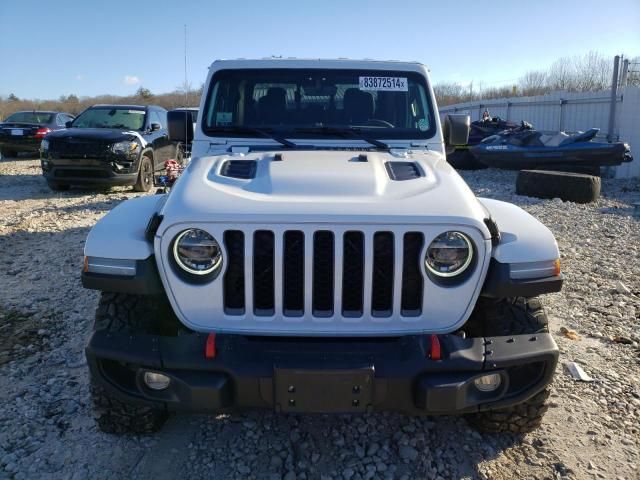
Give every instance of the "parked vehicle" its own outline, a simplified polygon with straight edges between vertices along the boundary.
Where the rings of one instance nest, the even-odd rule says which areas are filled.
[[[171,128],[172,124],[180,126],[180,127],[185,125],[185,119],[181,118],[183,116],[187,116],[186,125],[187,123],[187,131],[182,135],[186,138],[185,142],[181,142],[177,145],[181,149],[186,164],[191,154],[191,144],[197,121],[199,109],[196,107],[182,107],[170,110],[167,114],[168,118],[168,123],[169,133],[171,134]]]
[[[167,132],[167,110],[156,106],[120,105],[97,105],[89,108],[67,125],[68,129],[52,132],[41,143],[41,162],[43,174],[52,190],[65,190],[75,184],[134,185],[135,191],[149,191],[154,185],[154,172],[164,170],[165,160],[178,159],[181,163],[182,157],[174,142],[170,141]]]
[[[488,166],[512,170],[535,169],[584,171],[588,173],[602,166],[613,166],[632,161],[629,145],[622,142],[605,143],[593,141],[600,129],[596,128],[570,135],[562,132],[552,135],[547,135],[535,130],[528,122],[522,122],[521,126],[515,129],[507,130],[487,138],[469,150],[478,160]]]
[[[6,118],[0,125],[0,154],[4,157],[16,157],[19,152],[38,152],[42,139],[50,132],[55,130],[64,129],[66,122],[74,120],[74,116],[67,113],[52,111],[21,111],[13,114]]]
[[[141,197],[121,203],[94,226],[86,241],[82,285],[101,291],[93,332],[86,349],[94,408],[99,427],[106,432],[153,431],[174,411],[226,412],[235,408],[269,408],[282,413],[398,411],[413,415],[464,414],[478,427],[490,431],[528,432],[541,423],[559,351],[547,328],[547,318],[538,295],[559,291],[562,285],[557,244],[551,232],[532,216],[512,204],[476,197],[445,159],[445,148],[468,143],[469,116],[447,115],[442,129],[426,67],[417,63],[337,60],[272,59],[215,61],[209,70],[193,141],[192,160],[169,193]],[[184,123],[173,140],[186,142]]]

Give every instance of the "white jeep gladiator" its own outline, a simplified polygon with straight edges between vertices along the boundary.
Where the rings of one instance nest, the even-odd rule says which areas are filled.
[[[159,428],[169,413],[179,411],[220,412],[245,408],[266,408],[285,413],[398,411],[411,415],[464,414],[475,426],[488,431],[528,432],[540,424],[559,355],[537,295],[559,291],[562,285],[558,247],[550,230],[515,205],[476,197],[446,160],[446,150],[468,141],[469,117],[449,114],[442,127],[426,67],[418,63],[386,61],[267,59],[215,61],[210,68],[195,128],[187,116],[168,126],[173,141],[192,142],[192,161],[168,194],[149,195],[121,203],[94,226],[86,240],[83,286],[102,291],[93,332],[86,349],[95,411],[100,428],[108,432],[147,432]]]

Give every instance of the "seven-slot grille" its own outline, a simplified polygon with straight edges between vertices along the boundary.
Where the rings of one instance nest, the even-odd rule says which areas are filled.
[[[358,318],[364,315],[381,318],[394,316],[417,317],[422,313],[424,282],[420,265],[425,236],[420,232],[399,232],[381,231],[367,234],[361,231],[349,231],[337,233],[327,230],[306,231],[292,230],[277,233],[270,230],[245,231],[228,229],[224,234],[224,243],[227,255],[227,267],[223,281],[224,313],[232,317],[250,312],[257,317],[268,317],[280,313],[285,317],[300,317],[311,314],[315,318],[335,317]]]

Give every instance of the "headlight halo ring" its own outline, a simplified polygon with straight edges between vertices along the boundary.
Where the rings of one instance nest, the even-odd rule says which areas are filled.
[[[182,231],[173,239],[171,248],[172,252],[173,260],[178,267],[185,273],[201,278],[213,275],[220,271],[223,261],[222,249],[220,244],[213,235],[206,231],[198,228],[189,228]],[[180,241],[188,234],[196,231],[201,232],[208,236],[217,245],[218,253],[218,258],[212,265],[205,269],[201,270],[194,269],[185,264],[181,258],[178,250],[180,245]]]
[[[463,232],[456,230],[448,230],[436,235],[427,247],[424,260],[424,264],[427,272],[442,280],[458,278],[465,272],[467,271],[472,264],[475,257],[475,250],[473,242],[468,235]],[[442,272],[433,267],[429,262],[429,252],[435,242],[441,237],[448,234],[456,234],[465,242],[468,253],[467,257],[462,265],[452,272]]]

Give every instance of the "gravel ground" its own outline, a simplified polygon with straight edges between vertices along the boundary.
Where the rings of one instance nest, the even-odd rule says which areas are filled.
[[[638,180],[603,180],[603,198],[590,206],[514,196],[514,173],[488,170],[463,174],[476,194],[517,203],[551,228],[559,241],[566,281],[563,292],[546,296],[545,303],[561,353],[561,362],[577,361],[595,381],[589,383],[576,381],[560,366],[552,390],[551,407],[540,430],[526,436],[482,435],[467,427],[463,419],[452,417],[417,419],[394,414],[355,416],[279,416],[269,412],[250,412],[238,415],[173,417],[159,434],[145,437],[115,437],[98,432],[91,417],[83,348],[91,328],[98,293],[81,289],[79,278],[84,240],[91,226],[119,202],[137,195],[127,190],[51,192],[43,181],[37,159],[0,160],[0,423],[0,478],[199,478],[314,479],[515,478],[638,478],[640,414],[640,218],[634,215],[632,203],[640,200]]]

